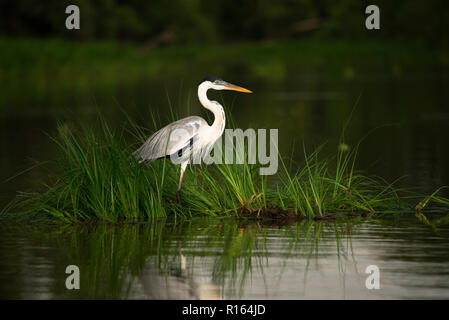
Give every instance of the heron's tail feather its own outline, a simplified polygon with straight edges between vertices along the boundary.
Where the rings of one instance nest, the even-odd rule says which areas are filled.
[[[147,158],[143,158],[140,152],[140,149],[138,149],[129,156],[128,161],[131,166],[134,166],[137,160],[138,165],[139,164],[144,164],[158,159]]]

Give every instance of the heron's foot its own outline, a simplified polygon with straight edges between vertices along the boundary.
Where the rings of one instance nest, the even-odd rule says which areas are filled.
[[[177,203],[180,208],[182,208],[181,198],[180,194],[180,190],[179,189],[176,193]]]

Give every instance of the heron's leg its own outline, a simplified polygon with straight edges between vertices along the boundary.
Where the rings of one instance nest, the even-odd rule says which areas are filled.
[[[181,166],[181,170],[179,182],[178,187],[176,194],[178,204],[181,206],[181,200],[180,193],[182,185],[183,175],[187,165],[187,163],[182,163]]]
[[[181,170],[179,182],[178,187],[176,194],[178,204],[181,205],[180,190],[181,192],[182,181],[184,172],[185,171]]]

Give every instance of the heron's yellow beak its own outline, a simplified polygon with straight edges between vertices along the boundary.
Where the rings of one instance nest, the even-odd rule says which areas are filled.
[[[242,92],[248,93],[252,93],[253,92],[245,88],[228,83],[227,83],[224,85],[225,89],[230,90]]]

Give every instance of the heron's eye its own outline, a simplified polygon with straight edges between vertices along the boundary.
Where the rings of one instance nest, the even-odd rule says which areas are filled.
[[[219,84],[221,82],[219,80],[215,80],[214,83],[215,84]]]

